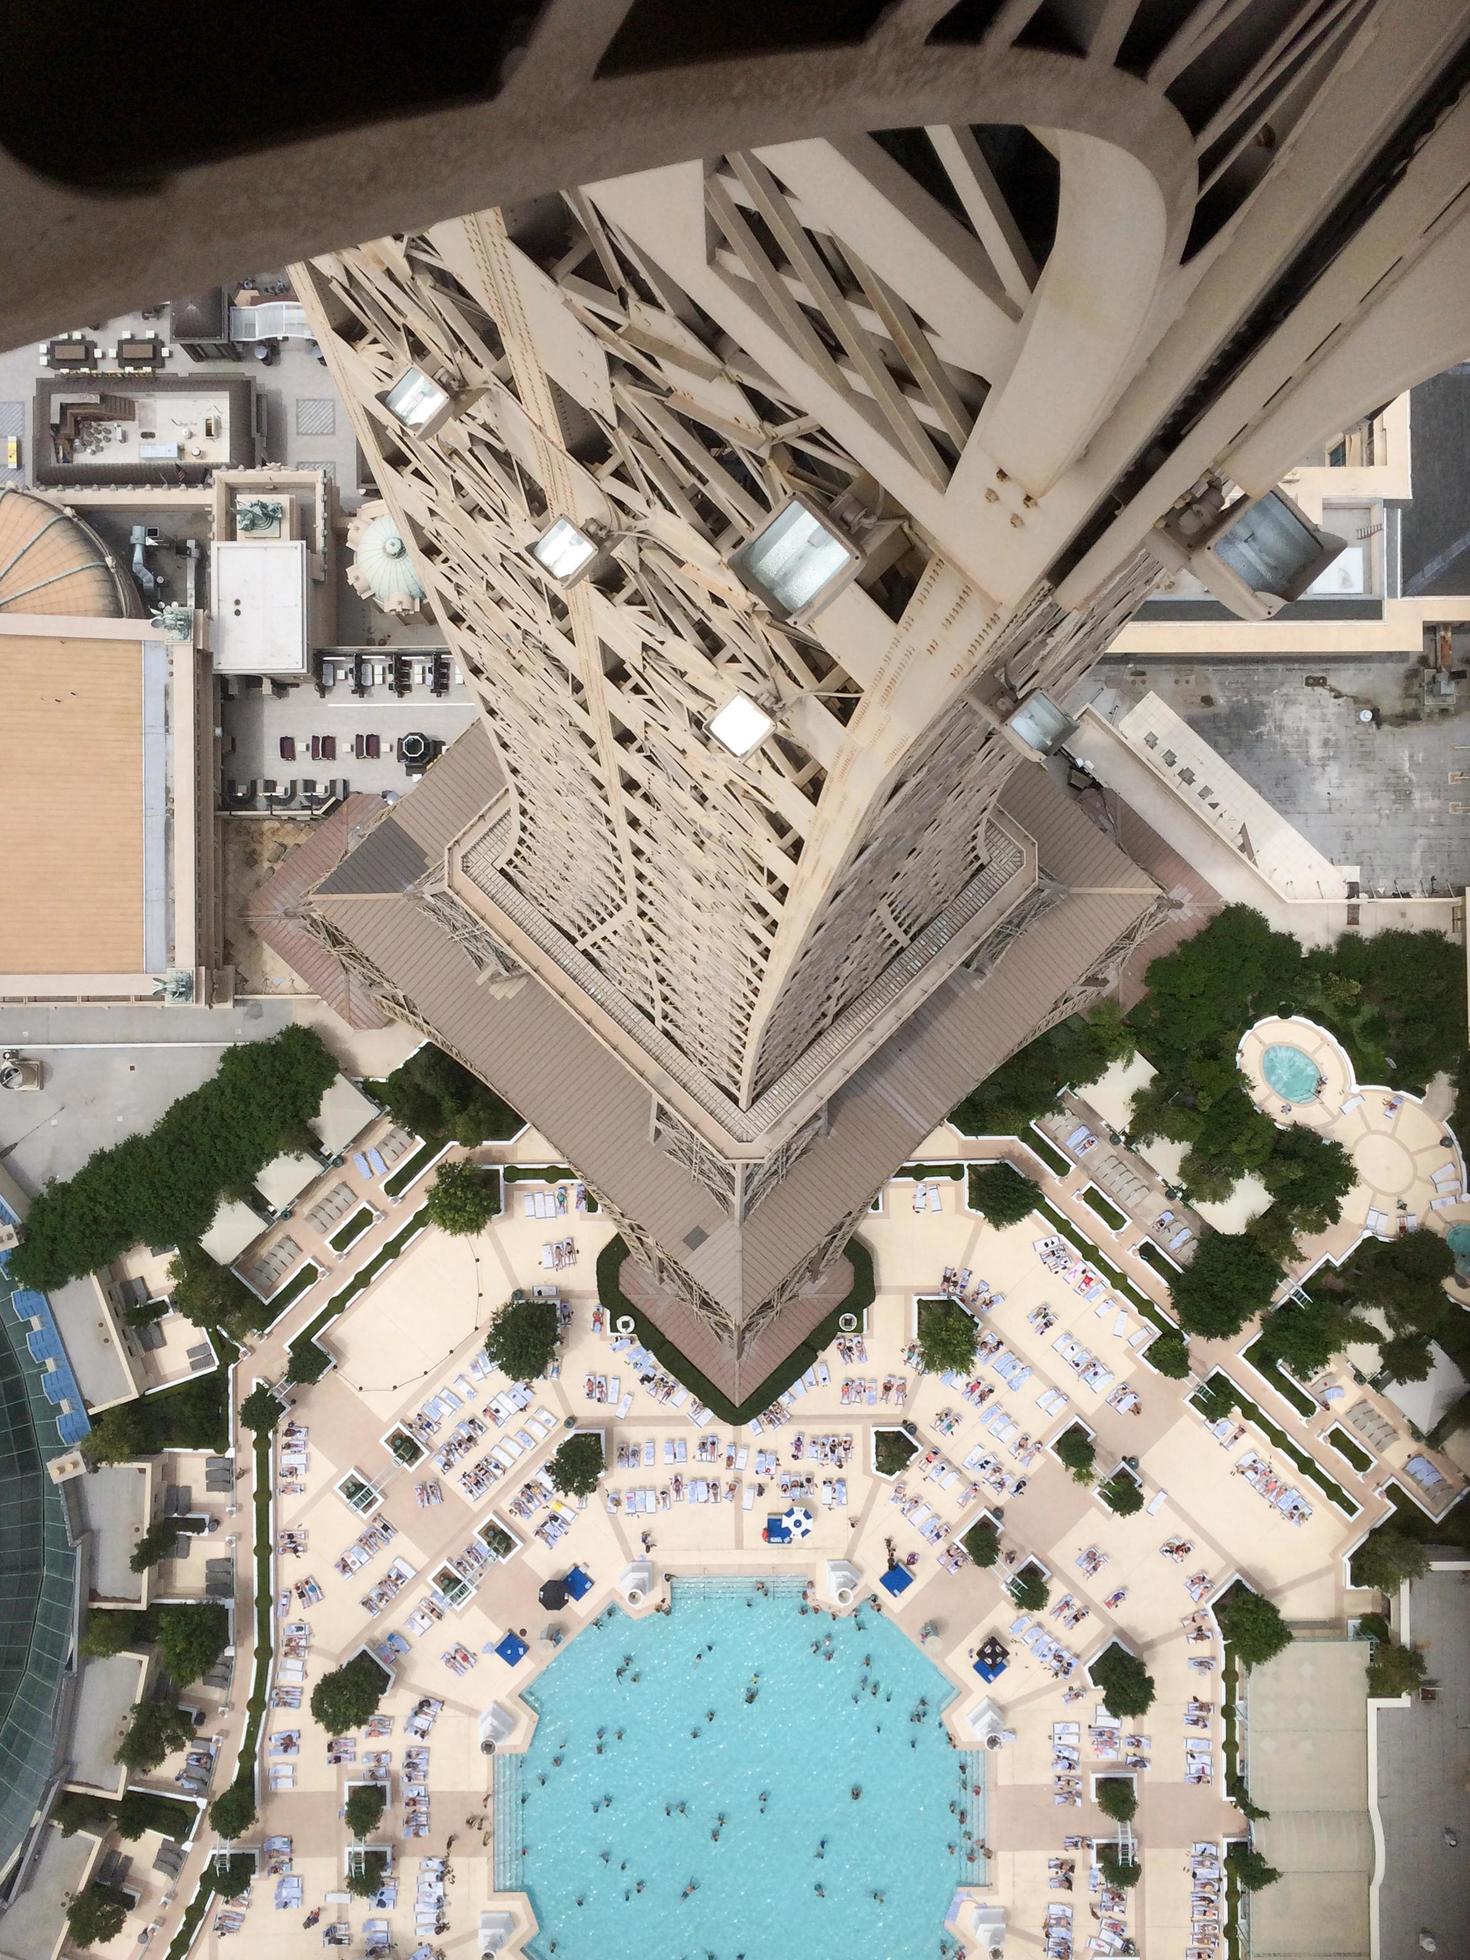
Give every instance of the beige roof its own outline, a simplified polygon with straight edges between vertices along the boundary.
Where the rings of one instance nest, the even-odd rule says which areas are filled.
[[[281,1153],[265,1165],[255,1180],[255,1187],[273,1211],[282,1209],[321,1175],[322,1165],[313,1157],[304,1153]]]
[[[5,732],[5,762],[0,771],[0,835],[5,839],[6,883],[0,969],[10,974],[133,973],[144,971],[144,811],[142,654],[139,640],[0,635],[0,726]]]
[[[309,1126],[319,1138],[324,1152],[334,1157],[357,1137],[378,1114],[378,1106],[343,1075],[339,1073],[325,1091],[318,1114],[310,1120]]]
[[[0,612],[109,618],[139,610],[108,563],[104,548],[92,530],[51,500],[16,487],[0,487]]]
[[[1004,799],[1007,812],[1036,838],[1043,867],[1067,893],[1011,945],[984,980],[961,970],[832,1097],[827,1130],[745,1221],[732,1223],[711,1194],[649,1136],[650,1089],[544,986],[532,979],[508,991],[482,987],[470,959],[423,906],[396,889],[442,849],[463,820],[466,763],[485,740],[475,729],[444,757],[436,825],[412,791],[349,861],[317,887],[313,906],[356,945],[440,1036],[553,1142],[619,1213],[637,1222],[740,1322],[848,1215],[861,1206],[961,1097],[1029,1035],[1047,1009],[1096,963],[1156,896],[1156,888],[1039,768],[1018,772]],[[670,1308],[655,1315],[691,1360],[737,1397],[775,1367],[814,1317],[798,1300],[738,1358],[687,1310]]]
[[[265,1228],[263,1221],[249,1206],[238,1200],[226,1199],[220,1205],[200,1241],[202,1249],[220,1265],[230,1265]]]
[[[1251,1902],[1251,1951],[1281,1960],[1364,1960],[1369,1954],[1369,1887],[1375,1863],[1368,1808],[1366,1642],[1302,1637],[1273,1660],[1248,1675],[1247,1780],[1252,1800],[1271,1814],[1254,1825],[1254,1842],[1282,1877]]]

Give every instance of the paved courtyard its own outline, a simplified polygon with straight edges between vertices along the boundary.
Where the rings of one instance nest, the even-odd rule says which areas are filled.
[[[1074,1201],[1085,1175],[1049,1176],[1030,1160],[1057,1212],[998,1232],[966,1208],[962,1181],[894,1182],[863,1232],[875,1255],[877,1296],[859,1332],[834,1344],[779,1404],[735,1431],[672,1382],[597,1306],[594,1261],[612,1226],[575,1206],[550,1219],[545,1186],[509,1183],[507,1214],[471,1242],[421,1233],[320,1337],[337,1365],[317,1385],[296,1391],[276,1457],[273,1523],[276,1662],[261,1761],[262,1817],[247,1841],[275,1847],[244,1908],[209,1916],[199,1949],[214,1952],[240,1928],[266,1954],[301,1952],[301,1911],[275,1909],[277,1888],[356,1940],[383,1919],[403,1952],[427,1936],[446,1955],[478,1960],[481,1909],[509,1911],[517,1942],[531,1927],[525,1895],[492,1891],[493,1780],[480,1741],[498,1723],[501,1751],[524,1748],[535,1720],[518,1693],[553,1656],[600,1614],[657,1612],[671,1572],[800,1577],[815,1611],[839,1610],[831,1565],[855,1567],[857,1601],[875,1596],[955,1686],[947,1718],[956,1743],[973,1747],[987,1692],[973,1669],[976,1648],[993,1634],[1009,1652],[989,1698],[1011,1739],[988,1755],[988,1880],[963,1911],[997,1900],[1026,1947],[1068,1903],[1087,1930],[1089,1841],[1116,1835],[1091,1800],[1096,1774],[1136,1773],[1145,1876],[1116,1917],[1144,1952],[1184,1951],[1211,1892],[1192,1851],[1240,1830],[1223,1793],[1220,1651],[1209,1604],[1238,1573],[1274,1596],[1292,1621],[1342,1621],[1343,1552],[1386,1508],[1387,1459],[1359,1478],[1321,1439],[1331,1412],[1305,1424],[1246,1371],[1268,1427],[1246,1416],[1210,1428],[1181,1385],[1150,1369],[1151,1281],[1119,1241],[1100,1265]],[[486,1320],[515,1284],[555,1286],[568,1318],[558,1375],[522,1391],[487,1368],[482,1351]],[[397,1893],[375,1909],[341,1890],[347,1839],[337,1811],[350,1780],[367,1773],[387,1778]],[[305,1706],[316,1679],[367,1643],[394,1669],[375,1734],[333,1743]],[[963,1294],[980,1320],[981,1352],[969,1382],[922,1375],[911,1354],[919,1298]],[[285,1347],[374,1246],[413,1216],[416,1186],[283,1318],[239,1370],[241,1391],[284,1370]],[[1112,1727],[1084,1669],[1114,1637],[1143,1654],[1158,1694],[1145,1719]],[[1147,1506],[1125,1519],[1068,1474],[1050,1447],[1075,1419],[1095,1434],[1100,1473],[1134,1458]],[[555,1496],[543,1468],[569,1426],[598,1429],[610,1469],[596,1496],[581,1505]],[[897,1480],[874,1474],[873,1432],[910,1422],[917,1453]],[[1002,1564],[985,1571],[968,1562],[960,1539],[987,1512],[1001,1523]],[[1048,1574],[1048,1608],[1021,1615],[1003,1584],[1030,1561]],[[582,1601],[548,1615],[536,1593],[577,1564],[593,1581]],[[786,1547],[767,1541],[768,1521],[794,1503],[811,1513],[810,1536]],[[1197,1344],[1196,1371],[1244,1366],[1223,1344]],[[412,1434],[424,1454],[407,1468],[386,1447],[393,1430]],[[987,1153],[944,1132],[932,1140],[935,1160]],[[624,1577],[648,1556],[647,1597],[630,1604]],[[910,1575],[900,1598],[877,1589],[892,1558]],[[493,1649],[523,1629],[529,1652],[512,1667]],[[508,1154],[545,1163],[544,1142],[528,1132]],[[547,1272],[546,1249],[561,1244],[569,1263]],[[371,1487],[352,1509],[343,1478]],[[1074,1861],[1072,1896],[1061,1882],[1061,1859]],[[493,1564],[486,1534],[511,1552]]]
[[[1364,888],[1384,891],[1459,888],[1470,882],[1470,689],[1461,683],[1450,711],[1420,715],[1418,669],[1402,659],[1285,659],[1264,657],[1217,660],[1110,659],[1097,668],[1097,677],[1132,701],[1152,690],[1180,715],[1284,817],[1335,863],[1360,865]],[[1378,724],[1358,719],[1364,708],[1378,713]]]

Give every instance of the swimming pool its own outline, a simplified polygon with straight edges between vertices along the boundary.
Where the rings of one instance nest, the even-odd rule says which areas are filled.
[[[1446,1243],[1454,1256],[1457,1276],[1462,1279],[1470,1277],[1470,1224],[1459,1224],[1450,1227],[1446,1233]]]
[[[903,1634],[869,1608],[845,1620],[801,1612],[799,1583],[704,1580],[674,1581],[672,1613],[634,1622],[615,1610],[579,1636],[526,1694],[540,1717],[529,1753],[495,1758],[496,1887],[528,1891],[542,1930],[528,1951],[542,1960],[606,1960],[610,1954],[756,1960],[842,1955],[934,1960],[953,1886],[983,1879],[983,1859],[967,1858],[965,1834],[983,1844],[983,1757],[951,1747],[939,1717],[953,1689]]]
[[[1286,1101],[1300,1103],[1312,1100],[1323,1079],[1320,1070],[1307,1054],[1292,1044],[1278,1043],[1267,1047],[1262,1058],[1262,1072],[1269,1087]]]

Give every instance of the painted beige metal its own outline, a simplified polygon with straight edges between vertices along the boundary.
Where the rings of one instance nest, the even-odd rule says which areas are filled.
[[[997,9],[982,74],[930,5],[900,4],[860,46],[828,49],[804,122],[775,105],[806,60],[763,63],[736,141],[723,88],[751,84],[746,63],[717,64],[697,141],[609,146],[601,166],[515,182],[492,203],[297,266],[295,282],[362,446],[454,655],[478,694],[495,765],[447,764],[318,891],[321,925],[361,947],[391,1011],[442,1033],[441,975],[387,946],[411,902],[426,943],[453,945],[488,1012],[551,999],[643,1099],[635,1125],[661,1172],[616,1205],[642,1255],[738,1350],[829,1260],[864,1197],[828,1172],[820,1204],[802,1205],[804,1184],[834,1156],[843,1098],[897,1055],[922,1073],[926,1030],[944,1027],[974,971],[1010,1002],[977,1052],[996,1059],[1075,999],[1152,904],[1152,888],[1125,864],[1107,888],[1056,873],[1019,808],[1043,780],[1006,723],[1038,689],[1059,695],[1086,670],[1174,561],[1155,529],[1208,476],[1267,489],[1302,447],[1369,403],[1381,369],[1397,388],[1469,341],[1463,110],[1424,114],[1414,154],[1392,173],[1377,160],[1467,36],[1464,11],[1445,0],[1199,0],[1172,23],[1125,1],[1069,11],[1075,54],[1016,48],[1037,8]],[[736,554],[796,495],[848,540],[858,564],[839,592],[788,619],[767,608],[736,575]],[[545,9],[502,103],[556,51],[566,108],[603,29],[637,34],[646,17],[608,4],[572,32],[566,8]],[[410,364],[440,379],[458,405],[427,437],[401,427],[381,399]],[[564,588],[529,551],[558,517],[582,527],[601,548],[591,573]],[[778,732],[741,760],[707,735],[709,718],[737,691],[764,705]],[[870,1189],[907,1145],[861,1098]],[[1087,892],[1090,920],[1048,988],[1061,921]],[[597,1184],[587,1144],[521,1104]],[[971,86],[958,107],[939,69],[952,61]],[[1360,172],[1357,208],[1328,213]]]

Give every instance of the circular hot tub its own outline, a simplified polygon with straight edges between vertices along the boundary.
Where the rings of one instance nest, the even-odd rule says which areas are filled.
[[[1301,1049],[1291,1044],[1278,1043],[1267,1047],[1262,1058],[1262,1072],[1269,1087],[1286,1102],[1305,1103],[1314,1099],[1324,1078],[1316,1063]]]

